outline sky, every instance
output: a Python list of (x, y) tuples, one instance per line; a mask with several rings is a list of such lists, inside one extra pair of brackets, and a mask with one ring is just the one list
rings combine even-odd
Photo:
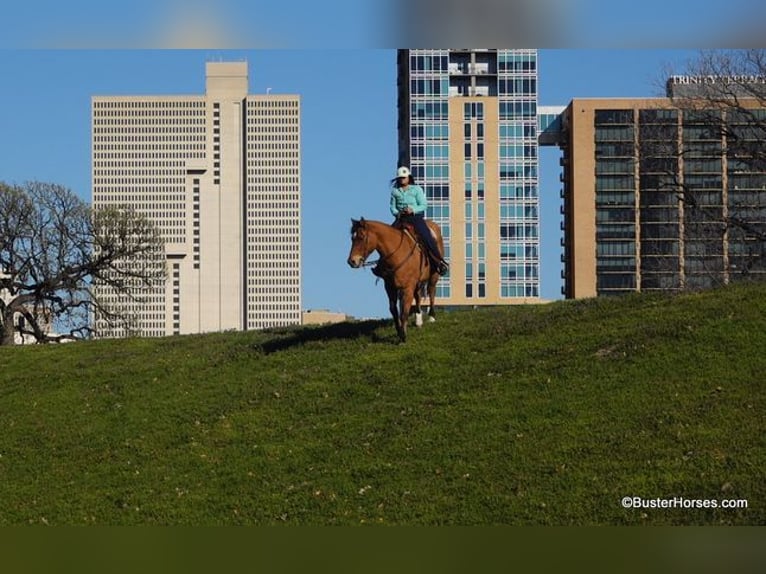
[[(90, 201), (90, 98), (94, 95), (127, 94), (204, 94), (205, 62), (212, 60), (248, 60), (250, 73), (250, 93), (285, 93), (301, 95), (302, 150), (302, 294), (304, 309), (326, 309), (361, 317), (382, 317), (388, 314), (384, 290), (369, 270), (353, 270), (345, 264), (350, 246), (350, 218), (388, 219), (389, 182), (396, 169), (396, 51), (391, 49), (185, 50), (0, 50), (2, 101), (0, 108), (0, 180), (18, 183), (34, 180), (62, 183)], [(544, 49), (539, 51), (539, 105), (565, 105), (574, 97), (659, 96), (666, 68), (681, 70), (697, 50), (608, 50)], [(559, 149), (541, 148), (540, 178), (541, 228), (541, 296), (545, 299), (561, 298)]]
[[(299, 93), (302, 104), (302, 289), (304, 309), (327, 309), (361, 317), (380, 317), (388, 314), (384, 291), (368, 270), (351, 270), (346, 264), (351, 216), (388, 220), (389, 181), (396, 168), (396, 82), (395, 47), (488, 46), (539, 47), (539, 104), (564, 106), (574, 97), (627, 97), (658, 96), (668, 67), (680, 73), (699, 48), (749, 47), (761, 44), (766, 5), (760, 0), (644, 0), (639, 4), (607, 0), (235, 0), (133, 0), (129, 2), (39, 0), (35, 2), (10, 2), (3, 6), (0, 42), (0, 180), (19, 183), (34, 180), (62, 183), (90, 201), (90, 98), (94, 95), (131, 94), (203, 94), (205, 62), (212, 60), (248, 60), (250, 72), (250, 93)], [(561, 298), (559, 150), (542, 147), (540, 157), (541, 295), (544, 299)]]

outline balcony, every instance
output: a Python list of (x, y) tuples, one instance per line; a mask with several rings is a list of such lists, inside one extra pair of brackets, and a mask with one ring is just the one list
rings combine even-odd
[(468, 93), (469, 96), (489, 96), (490, 91), (489, 86), (477, 86), (475, 87), (470, 87)]
[(468, 74), (481, 75), (486, 75), (490, 73), (489, 67), (489, 63), (477, 63), (473, 65), (469, 64), (468, 69)]
[(462, 62), (452, 62), (448, 64), (448, 74), (451, 76), (470, 75), (481, 76), (490, 76), (497, 75), (497, 72), (490, 69), (489, 63), (478, 63), (474, 64)]

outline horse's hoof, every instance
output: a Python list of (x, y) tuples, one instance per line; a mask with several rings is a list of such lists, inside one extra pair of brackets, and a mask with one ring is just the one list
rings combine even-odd
[(435, 317), (431, 316), (429, 318), (429, 322), (431, 323), (436, 322), (436, 321)]
[(422, 327), (423, 323), (422, 313), (416, 313), (415, 316), (415, 323), (416, 327)]

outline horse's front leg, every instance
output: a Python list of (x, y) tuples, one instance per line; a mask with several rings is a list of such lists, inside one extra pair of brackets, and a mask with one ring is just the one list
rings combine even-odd
[(389, 301), (389, 309), (392, 316), (397, 333), (401, 340), (402, 337), (402, 331), (399, 313), (397, 303), (398, 305), (398, 291), (395, 286), (387, 281), (385, 284), (386, 291)]
[(439, 278), (439, 274), (433, 273), (429, 279), (428, 286), (429, 308), (429, 321), (432, 322), (436, 321), (435, 314), (435, 299), (436, 289)]
[(407, 326), (410, 310), (411, 309), (414, 296), (414, 290), (411, 288), (401, 289), (400, 296), (400, 304), (401, 308), (400, 315), (401, 330), (400, 335), (401, 342), (406, 342), (407, 334)]

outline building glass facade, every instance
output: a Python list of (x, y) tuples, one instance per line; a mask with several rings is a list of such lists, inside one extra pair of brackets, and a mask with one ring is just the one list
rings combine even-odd
[(399, 50), (398, 60), (399, 104), (399, 165), (409, 165), (417, 182), (423, 186), (429, 202), (428, 216), (441, 226), (445, 241), (446, 255), (451, 264), (450, 275), (440, 281), (436, 292), (442, 303), (460, 305), (496, 304), (515, 300), (539, 297), (539, 279), (537, 111), (537, 55), (535, 50), (421, 50)]

